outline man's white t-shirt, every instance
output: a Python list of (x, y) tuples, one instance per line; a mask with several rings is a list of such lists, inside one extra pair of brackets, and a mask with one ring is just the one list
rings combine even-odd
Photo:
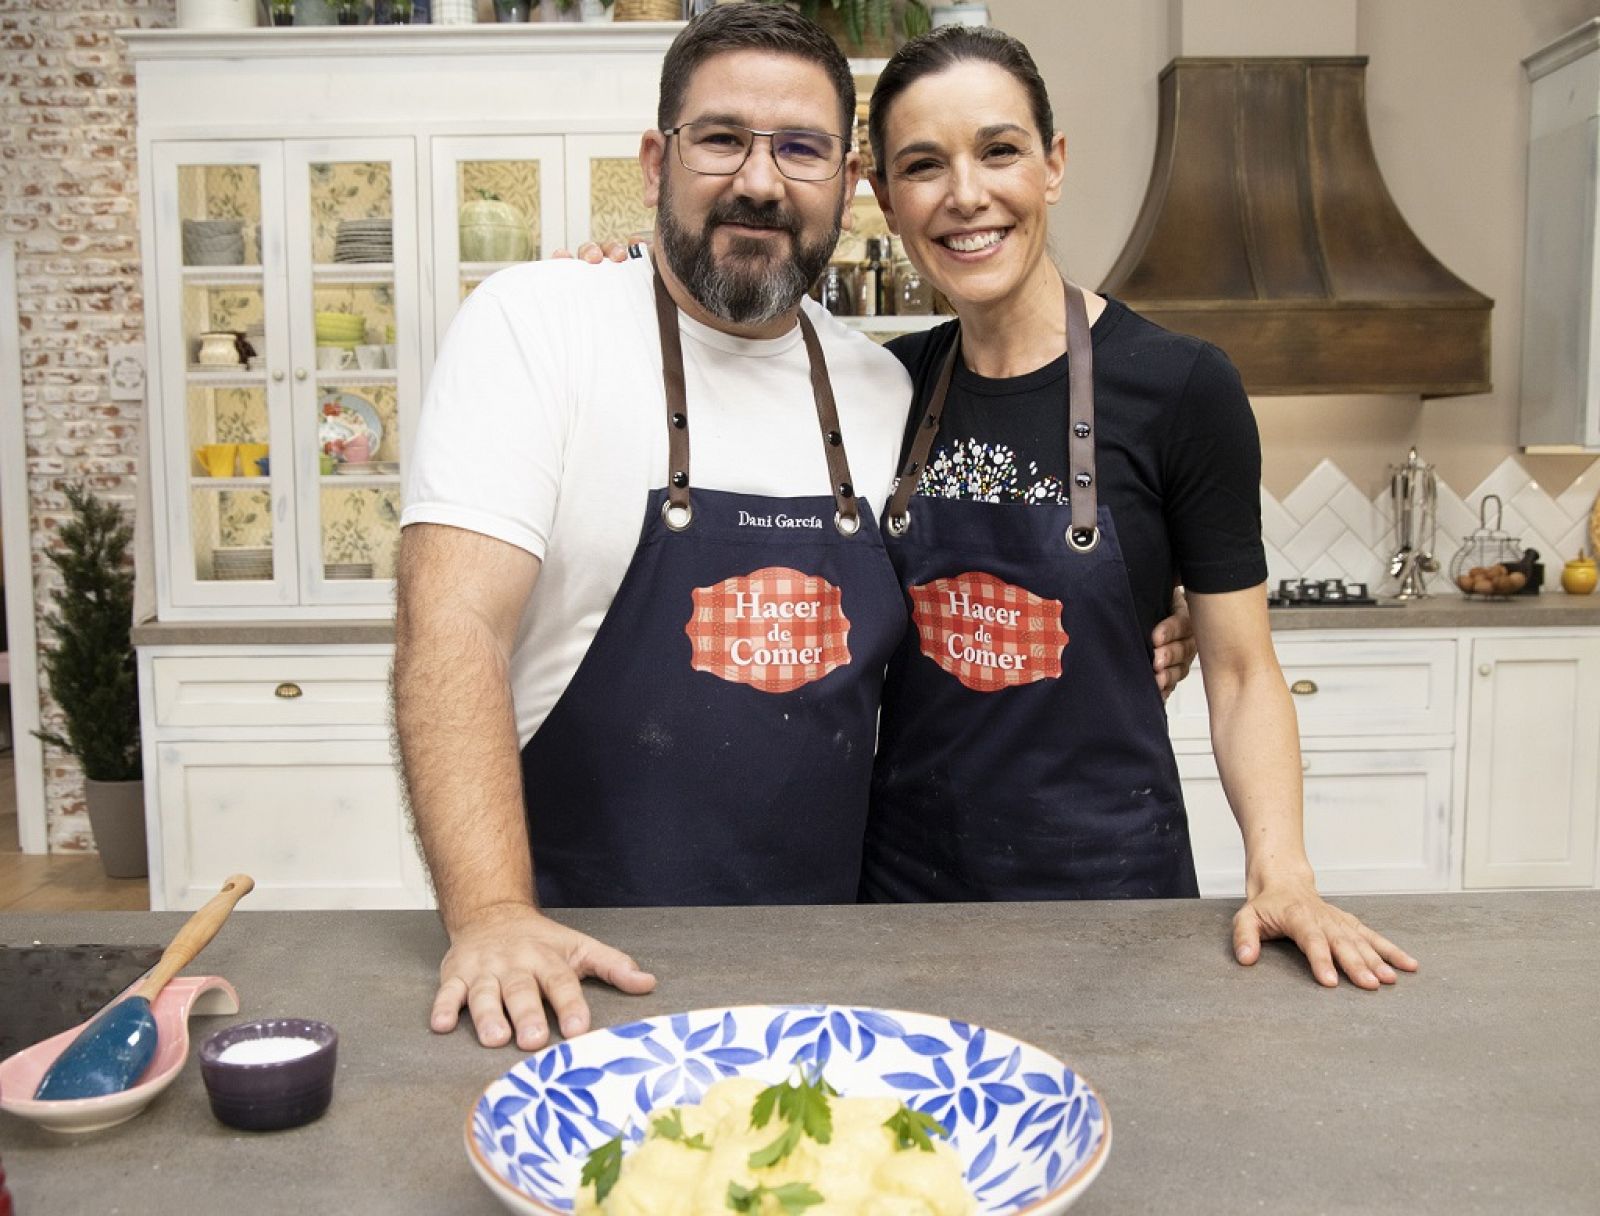
[[(409, 461), (401, 524), (432, 523), (467, 529), (516, 545), (542, 559), (542, 568), (523, 616), (510, 670), (519, 737), (525, 745), (568, 685), (607, 612), (639, 542), (648, 493), (667, 484), (668, 435), (651, 264), (642, 260), (594, 266), (574, 261), (535, 262), (500, 272), (480, 286), (459, 310), (438, 356)], [(741, 339), (680, 316), (689, 416), (691, 486), (769, 496), (828, 495), (830, 482), (800, 328), (771, 340)], [(803, 304), (823, 343), (855, 489), (878, 514), (888, 497), (911, 398), (911, 383), (899, 360), (807, 299)]]

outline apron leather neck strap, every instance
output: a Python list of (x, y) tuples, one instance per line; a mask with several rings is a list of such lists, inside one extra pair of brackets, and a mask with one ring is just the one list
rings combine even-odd
[[(1069, 364), (1068, 433), (1067, 447), (1071, 522), (1066, 538), (1071, 547), (1087, 552), (1098, 542), (1093, 429), (1094, 408), (1092, 339), (1083, 292), (1075, 284), (1064, 281)], [(959, 329), (945, 358), (887, 508), (888, 530), (893, 536), (903, 535), (910, 526), (909, 503), (937, 436), (954, 370), (960, 358), (961, 342)]]
[[(693, 519), (690, 498), (688, 412), (678, 310), (659, 273), (654, 275), (654, 293), (661, 347), (669, 433), (668, 495), (662, 513), (669, 527), (681, 531)], [(802, 310), (796, 314), (809, 361), (810, 379), (836, 509), (835, 526), (847, 536), (859, 530), (860, 520), (836, 405), (822, 347), (812, 323)]]

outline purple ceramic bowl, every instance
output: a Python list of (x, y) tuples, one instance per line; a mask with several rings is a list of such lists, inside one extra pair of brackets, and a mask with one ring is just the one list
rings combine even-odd
[[(201, 1071), (213, 1112), (221, 1122), (241, 1130), (262, 1131), (295, 1127), (320, 1117), (330, 1105), (336, 1066), (338, 1035), (330, 1025), (321, 1021), (296, 1018), (272, 1018), (241, 1024), (212, 1033), (200, 1046)], [(271, 1058), (284, 1040), (301, 1040), (316, 1044), (313, 1050), (293, 1058)], [(245, 1059), (222, 1060), (230, 1047), (246, 1053)]]

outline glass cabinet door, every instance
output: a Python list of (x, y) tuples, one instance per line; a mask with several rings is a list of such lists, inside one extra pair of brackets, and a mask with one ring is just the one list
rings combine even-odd
[(654, 209), (642, 204), (643, 176), (638, 157), (641, 133), (578, 135), (566, 137), (568, 249), (587, 241), (626, 241), (638, 234), (648, 234), (654, 223)]
[(329, 605), (389, 605), (398, 533), (402, 460), (419, 405), (420, 380), (415, 145), (410, 139), (333, 140), (286, 144), (286, 238), (292, 346), (293, 461), (296, 474), (300, 594), (302, 603)]
[(154, 464), (154, 501), (162, 506), (168, 568), (166, 593), (174, 604), (237, 605), (293, 604), (298, 597), (291, 476), (277, 461), (288, 457), (291, 425), (285, 375), (289, 357), (281, 227), (282, 161), (277, 143), (179, 143), (156, 144), (153, 160), (156, 258), (159, 278), (151, 407), (162, 416), (161, 449)]
[(495, 271), (517, 263), (546, 257), (565, 244), (564, 196), (562, 188), (563, 142), (560, 136), (440, 137), (431, 141), (433, 257), (435, 292), (435, 350), (463, 298)]

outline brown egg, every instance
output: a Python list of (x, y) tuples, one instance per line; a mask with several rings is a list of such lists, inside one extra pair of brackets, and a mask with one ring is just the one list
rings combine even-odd
[(1471, 573), (1465, 573), (1457, 577), (1456, 582), (1458, 587), (1464, 592), (1471, 592), (1475, 579)]
[(1527, 584), (1528, 579), (1526, 574), (1519, 571), (1512, 571), (1507, 575), (1507, 580), (1511, 594), (1521, 591)]
[(1487, 568), (1486, 573), (1492, 578), (1497, 578), (1503, 576), (1507, 573), (1506, 567), (1502, 564), (1498, 563)]
[(1474, 581), (1472, 589), (1475, 594), (1486, 595), (1493, 594), (1494, 589), (1492, 580), (1486, 577), (1480, 577)]

